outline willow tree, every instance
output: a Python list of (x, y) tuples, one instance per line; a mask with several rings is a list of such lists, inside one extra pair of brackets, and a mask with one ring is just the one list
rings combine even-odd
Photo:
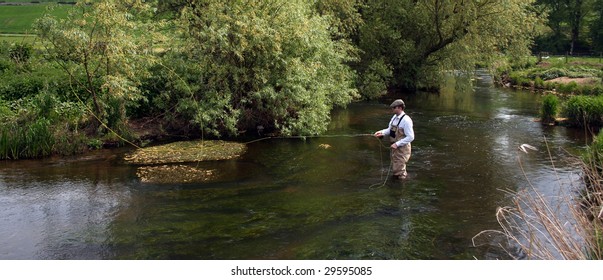
[(126, 116), (125, 108), (127, 104), (144, 98), (139, 90), (140, 80), (145, 74), (149, 65), (155, 60), (151, 48), (155, 33), (151, 32), (159, 23), (144, 22), (152, 12), (151, 7), (140, 0), (105, 0), (101, 1), (78, 1), (66, 19), (57, 19), (48, 15), (36, 21), (35, 27), (45, 46), (45, 54), (48, 59), (57, 63), (68, 75), (75, 90), (63, 89), (68, 93), (74, 94), (77, 99), (85, 103), (90, 109), (95, 127), (121, 125)]
[(267, 129), (274, 129), (284, 134), (317, 134), (326, 130), (332, 108), (347, 105), (357, 94), (353, 87), (354, 73), (345, 63), (349, 60), (351, 46), (344, 41), (333, 41), (328, 19), (314, 12), (312, 5), (309, 1), (271, 0), (224, 1), (214, 0), (195, 0), (182, 10), (182, 24), (185, 29), (184, 37), (185, 41), (184, 53), (189, 54), (188, 61), (194, 63), (199, 74), (195, 87), (188, 102), (180, 102), (179, 110), (194, 109), (193, 121), (201, 126), (204, 131), (219, 135), (224, 133), (235, 134), (247, 129), (261, 126)]
[(374, 0), (362, 11), (366, 24), (361, 28), (359, 45), (364, 54), (362, 58), (364, 62), (360, 70), (365, 77), (372, 74), (391, 84), (408, 88), (436, 88), (443, 72), (450, 70), (469, 70), (474, 68), (477, 62), (486, 62), (502, 54), (513, 55), (517, 57), (529, 53), (529, 49), (538, 20), (532, 9), (533, 0), (427, 0), (423, 1), (401, 0)]
[(335, 38), (346, 39), (350, 39), (356, 36), (359, 28), (363, 22), (360, 11), (364, 5), (363, 0), (316, 0), (314, 3), (314, 9), (321, 15), (329, 17), (331, 20), (331, 25), (335, 32), (334, 31)]

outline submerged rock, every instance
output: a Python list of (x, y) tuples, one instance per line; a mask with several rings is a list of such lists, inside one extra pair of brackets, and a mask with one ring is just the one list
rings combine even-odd
[(245, 144), (240, 143), (215, 140), (206, 140), (202, 141), (190, 141), (176, 142), (168, 144), (138, 149), (135, 151), (126, 155), (124, 159), (127, 163), (144, 165), (159, 164), (194, 162), (202, 161), (223, 160), (235, 158), (245, 153), (246, 149)]

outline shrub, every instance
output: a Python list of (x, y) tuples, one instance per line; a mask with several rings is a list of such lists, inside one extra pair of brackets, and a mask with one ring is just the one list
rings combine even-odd
[(546, 70), (541, 73), (541, 76), (543, 80), (549, 80), (554, 79), (560, 77), (567, 76), (567, 72), (565, 69), (559, 68), (551, 68)]
[(36, 95), (42, 91), (47, 91), (54, 94), (66, 96), (66, 92), (70, 91), (71, 88), (69, 79), (64, 74), (60, 72), (54, 67), (46, 63), (42, 63), (34, 68), (31, 72), (27, 71), (20, 71), (15, 68), (11, 67), (5, 70), (0, 80), (0, 97), (8, 101), (20, 99), (26, 97), (31, 97)]
[(511, 83), (511, 84), (516, 85), (520, 85), (523, 79), (524, 79), (522, 73), (518, 72), (511, 72), (509, 75), (509, 79)]
[(543, 98), (541, 114), (542, 122), (545, 123), (550, 123), (554, 122), (558, 112), (559, 100), (557, 96), (550, 94), (548, 95), (547, 95)]
[(547, 90), (551, 90), (556, 89), (557, 84), (552, 82), (544, 82), (544, 88)]
[(2, 121), (4, 120), (11, 117), (13, 114), (8, 105), (7, 102), (3, 101), (1, 97), (0, 98), (0, 122), (4, 122)]
[(31, 45), (32, 44), (24, 43), (16, 43), (16, 44), (12, 46), (9, 50), (9, 56), (14, 62), (19, 64), (26, 63), (28, 62), (31, 56), (32, 50), (33, 49)]
[(79, 127), (85, 124), (86, 113), (83, 107), (75, 103), (59, 100), (55, 95), (44, 92), (34, 96), (12, 101), (0, 101), (0, 138), (0, 159), (14, 159), (43, 157), (53, 154), (69, 155), (82, 151), (86, 146), (85, 134), (79, 132)]
[(594, 85), (591, 90), (591, 94), (594, 95), (598, 96), (599, 95), (603, 95), (603, 86), (601, 85)]
[(578, 93), (584, 95), (595, 95), (593, 96), (601, 95), (603, 92), (603, 87), (600, 85), (582, 85), (578, 87)]
[(567, 102), (565, 108), (565, 114), (568, 118), (571, 125), (578, 126), (599, 126), (603, 125), (603, 96), (572, 96)]
[(562, 93), (569, 94), (574, 93), (578, 91), (578, 84), (575, 82), (573, 81), (566, 84), (559, 84), (558, 89), (559, 92)]
[(12, 64), (11, 64), (9, 60), (5, 59), (4, 60), (1, 56), (0, 58), (0, 74), (3, 74), (1, 73), (6, 72), (11, 69)]
[(537, 88), (541, 89), (545, 87), (544, 82), (538, 75), (534, 80), (534, 86)]

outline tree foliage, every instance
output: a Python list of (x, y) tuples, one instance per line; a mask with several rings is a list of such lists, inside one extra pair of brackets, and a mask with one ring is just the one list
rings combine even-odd
[(603, 1), (599, 0), (567, 0), (563, 1), (553, 0), (538, 0), (535, 5), (539, 10), (544, 12), (546, 26), (548, 27), (542, 35), (537, 38), (535, 50), (558, 53), (567, 53), (572, 54), (603, 50), (603, 36), (601, 36), (602, 25)]
[(309, 1), (261, 0), (234, 1), (200, 0), (191, 2), (182, 12), (182, 22), (185, 44), (182, 50), (188, 56), (188, 61), (194, 63), (199, 75), (195, 83), (197, 85), (188, 102), (181, 102), (178, 110), (191, 109), (194, 113), (193, 120), (206, 131), (216, 135), (226, 132), (236, 134), (243, 130), (259, 126), (276, 129), (285, 134), (317, 134), (326, 130), (332, 107), (348, 105), (357, 94), (353, 86), (354, 72), (344, 63), (350, 60), (352, 47), (343, 40), (334, 41), (329, 30), (329, 19), (314, 12)]
[(359, 27), (364, 23), (360, 11), (365, 5), (362, 0), (318, 0), (314, 2), (314, 9), (322, 16), (328, 17), (331, 22), (329, 28), (333, 30), (335, 38), (340, 38), (351, 39), (356, 37)]
[(412, 88), (437, 88), (442, 75), (450, 70), (472, 70), (477, 62), (489, 62), (504, 54), (519, 57), (528, 52), (538, 21), (533, 0), (432, 0), (422, 1), (400, 0), (292, 0), (236, 0), (230, 1), (208, 0), (172, 0), (166, 1), (109, 0), (105, 1), (79, 1), (67, 18), (62, 20), (47, 16), (37, 21), (36, 28), (46, 47), (45, 56), (67, 73), (73, 86), (70, 94), (89, 105), (99, 124), (117, 126), (130, 116), (162, 118), (174, 126), (194, 126), (207, 135), (234, 136), (246, 131), (253, 132), (258, 128), (284, 134), (312, 135), (326, 131), (332, 108), (346, 105), (359, 97), (370, 99), (380, 97), (391, 85)]
[(139, 0), (108, 0), (106, 1), (79, 1), (69, 14), (68, 18), (59, 20), (48, 15), (38, 20), (35, 24), (36, 29), (45, 44), (45, 54), (47, 58), (59, 64), (68, 75), (74, 86), (85, 90), (85, 96), (77, 96), (78, 99), (91, 103), (93, 113), (98, 119), (97, 125), (104, 124), (111, 126), (117, 125), (126, 118), (125, 108), (128, 103), (144, 98), (139, 89), (141, 79), (155, 59), (152, 52), (153, 30), (159, 23), (152, 23), (143, 21), (151, 14), (151, 7)]
[(592, 38), (593, 50), (600, 52), (603, 52), (603, 0), (596, 0), (593, 10), (593, 20), (590, 26), (590, 37)]
[[(425, 88), (436, 87), (442, 73), (448, 70), (466, 70), (473, 69), (477, 61), (488, 61), (502, 54), (517, 55), (526, 54), (529, 49), (538, 20), (531, 7), (533, 0), (466, 0), (462, 1), (444, 0), (413, 1), (409, 0), (377, 0), (371, 2), (363, 11), (363, 17), (366, 23), (361, 29), (359, 46), (364, 54), (362, 58), (364, 67), (359, 70), (366, 76), (375, 61), (383, 61), (393, 69), (393, 84), (408, 88)], [(387, 74), (382, 79), (387, 82)]]

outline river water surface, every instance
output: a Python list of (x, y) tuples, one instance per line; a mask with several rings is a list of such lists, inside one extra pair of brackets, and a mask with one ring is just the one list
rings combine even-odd
[[(137, 167), (124, 163), (123, 158), (130, 148), (92, 152), (84, 157), (0, 162), (0, 259), (475, 259), (506, 259), (510, 256), (496, 244), (505, 240), (493, 238), (474, 247), (471, 239), (482, 230), (499, 229), (495, 214), (497, 207), (511, 205), (511, 196), (503, 190), (519, 191), (531, 185), (548, 196), (566, 192), (565, 187), (579, 182), (579, 168), (565, 160), (582, 149), (587, 141), (584, 131), (560, 127), (541, 126), (537, 121), (540, 97), (534, 93), (495, 88), (488, 74), (478, 72), (470, 87), (455, 87), (453, 82), (439, 94), (402, 94), (371, 103), (356, 103), (334, 113), (326, 137), (299, 139), (269, 139), (248, 144), (248, 152), (238, 159), (190, 164), (195, 167), (214, 170), (216, 175), (209, 181), (193, 183), (144, 183), (137, 176)], [(408, 168), (410, 179), (402, 182), (388, 177), (389, 159), (388, 143), (360, 134), (369, 134), (386, 127), (392, 113), (388, 106), (394, 98), (404, 98), (407, 105), (406, 113), (413, 118), (416, 137)], [(525, 143), (537, 147), (539, 151), (519, 152), (518, 146)]]

